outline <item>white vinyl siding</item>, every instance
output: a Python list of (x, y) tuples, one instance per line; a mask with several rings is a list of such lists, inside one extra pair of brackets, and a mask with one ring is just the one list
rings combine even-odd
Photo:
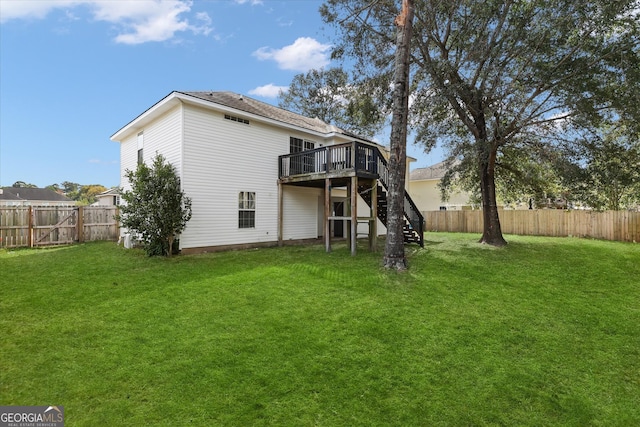
[(125, 177), (126, 170), (135, 170), (137, 167), (137, 154), (138, 150), (137, 145), (137, 137), (135, 134), (121, 142), (120, 147), (120, 186), (126, 190), (130, 190), (130, 185), (128, 181)]
[(181, 118), (180, 107), (177, 106), (152, 123), (135, 133), (126, 138), (121, 144), (121, 185), (126, 189), (131, 188), (124, 175), (126, 169), (135, 171), (138, 164), (138, 150), (143, 149), (143, 160), (148, 166), (157, 153), (162, 154), (168, 162), (172, 164), (179, 173), (181, 166)]
[[(282, 130), (253, 121), (248, 125), (239, 126), (237, 122), (224, 119), (224, 114), (185, 104), (184, 111), (184, 150), (183, 188), (187, 195), (192, 198), (193, 215), (181, 237), (181, 247), (187, 248), (277, 241), (278, 213), (278, 156), (289, 151), (289, 135)], [(242, 191), (254, 191), (257, 201), (254, 228), (238, 228), (238, 194)]]
[(163, 154), (166, 161), (173, 165), (177, 171), (181, 171), (181, 146), (180, 142), (182, 138), (181, 117), (181, 106), (176, 106), (157, 120), (144, 128), (144, 160), (148, 166), (157, 153)]
[(318, 204), (322, 190), (313, 188), (290, 186), (284, 186), (284, 197), (283, 204), (284, 208), (283, 223), (283, 240), (309, 239), (318, 237), (318, 217), (319, 213)]

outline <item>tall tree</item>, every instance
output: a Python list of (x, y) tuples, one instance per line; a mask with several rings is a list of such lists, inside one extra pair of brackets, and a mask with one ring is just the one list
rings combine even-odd
[(640, 133), (636, 133), (625, 126), (613, 128), (607, 127), (594, 131), (575, 144), (570, 155), (563, 158), (560, 164), (559, 171), (564, 183), (570, 190), (572, 199), (582, 202), (587, 206), (599, 210), (618, 210), (632, 208), (640, 205)]
[(350, 81), (348, 74), (340, 68), (330, 68), (317, 70), (313, 69), (305, 74), (297, 74), (293, 79), (288, 90), (280, 93), (279, 98), (279, 107), (302, 114), (308, 117), (314, 117), (361, 136), (371, 138), (381, 129), (385, 121), (384, 110), (375, 101), (368, 90), (371, 86)]
[[(638, 119), (640, 20), (637, 0), (428, 0), (416, 1), (414, 30), (412, 44), (412, 122), (417, 141), (430, 148), (438, 140), (448, 147), (450, 156), (459, 160), (477, 176), (483, 207), (484, 229), (481, 241), (493, 245), (504, 245), (498, 213), (496, 195), (496, 170), (504, 150), (517, 144), (537, 143), (556, 144), (570, 119), (579, 117), (595, 122), (607, 114), (632, 115)], [(394, 72), (389, 66), (393, 43), (393, 32), (388, 23), (397, 7), (397, 0), (327, 0), (320, 10), (325, 21), (336, 26), (340, 34), (335, 49), (336, 54), (354, 59), (359, 73), (390, 77)]]
[(37, 185), (29, 183), (27, 183), (23, 181), (16, 181), (12, 186), (12, 187), (17, 188), (37, 188)]
[(82, 205), (88, 205), (94, 203), (97, 199), (97, 195), (107, 190), (107, 188), (99, 184), (91, 184), (89, 185), (82, 185), (79, 190), (77, 194), (77, 201)]
[(66, 196), (73, 200), (78, 200), (81, 185), (80, 184), (68, 181), (64, 181), (60, 184), (62, 187), (63, 191)]
[(142, 162), (135, 171), (127, 170), (125, 175), (131, 185), (131, 191), (121, 190), (121, 199), (125, 202), (120, 207), (120, 213), (118, 219), (123, 227), (141, 234), (147, 254), (151, 256), (157, 255), (172, 256), (174, 240), (184, 229), (192, 214), (191, 201), (181, 189), (180, 180), (175, 169), (171, 164), (167, 163), (162, 155), (157, 154), (150, 167)]
[(404, 246), (403, 228), (404, 224), (404, 206), (406, 163), (406, 149), (410, 75), (410, 48), (414, 10), (413, 0), (403, 0), (401, 12), (395, 19), (397, 28), (393, 96), (393, 107), (390, 146), (390, 157), (388, 163), (389, 176), (388, 181), (388, 196), (387, 233), (383, 263), (385, 267), (403, 270), (407, 268)]
[(44, 188), (46, 188), (57, 193), (62, 193), (63, 189), (62, 191), (61, 187), (56, 183), (49, 185)]

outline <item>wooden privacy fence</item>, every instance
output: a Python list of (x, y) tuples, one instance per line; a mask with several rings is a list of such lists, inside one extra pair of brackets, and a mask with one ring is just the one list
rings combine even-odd
[(67, 244), (78, 242), (101, 240), (117, 240), (119, 236), (119, 226), (115, 218), (117, 211), (117, 206), (22, 206), (20, 207), (0, 207), (0, 247), (6, 248), (25, 247), (34, 247)]
[[(570, 236), (629, 242), (640, 242), (640, 212), (618, 211), (608, 211), (602, 212), (575, 210), (560, 210), (544, 209), (542, 210), (500, 210), (499, 215), (502, 233), (509, 234), (565, 237)], [(426, 231), (460, 232), (483, 233), (482, 210), (462, 210), (460, 211), (423, 211), (426, 223)]]

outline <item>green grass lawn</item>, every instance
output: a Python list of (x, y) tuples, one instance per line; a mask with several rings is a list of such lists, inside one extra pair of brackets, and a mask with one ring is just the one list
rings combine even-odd
[(239, 251), (158, 259), (105, 242), (42, 250), (0, 251), (0, 405), (63, 405), (67, 426), (272, 426), (435, 426), (502, 425), (537, 426), (640, 425), (640, 245), (588, 240), (508, 236), (509, 246), (498, 249), (477, 244), (477, 235), (428, 233), (425, 250), (409, 247), (410, 270), (402, 274), (381, 270), (381, 253), (371, 254), (362, 247), (354, 258), (343, 244), (327, 255), (322, 245)]

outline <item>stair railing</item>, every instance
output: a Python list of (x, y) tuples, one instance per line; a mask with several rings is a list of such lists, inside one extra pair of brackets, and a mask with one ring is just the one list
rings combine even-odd
[[(404, 195), (404, 215), (413, 230), (415, 230), (418, 234), (420, 247), (424, 247), (424, 218), (406, 190), (405, 188)], [(377, 170), (380, 182), (382, 183), (386, 191), (388, 192), (389, 173), (387, 161), (377, 148), (375, 147), (377, 160)]]

